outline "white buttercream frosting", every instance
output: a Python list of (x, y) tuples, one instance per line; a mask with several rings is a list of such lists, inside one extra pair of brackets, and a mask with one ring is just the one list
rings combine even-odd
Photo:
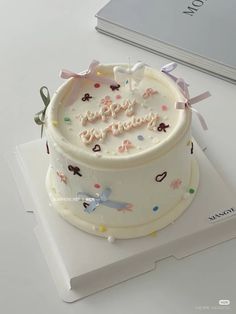
[[(175, 105), (176, 99), (183, 99), (182, 95), (177, 89), (174, 83), (164, 74), (147, 67), (142, 80), (130, 90), (128, 80), (118, 88), (112, 88), (108, 85), (85, 79), (72, 79), (65, 83), (62, 87), (54, 96), (47, 114), (47, 127), (54, 140), (67, 151), (75, 155), (79, 154), (82, 159), (94, 160), (98, 154), (95, 154), (93, 149), (95, 145), (100, 146), (99, 156), (101, 157), (98, 163), (102, 164), (103, 161), (120, 160), (127, 162), (133, 158), (144, 158), (144, 154), (150, 159), (152, 153), (160, 153), (162, 149), (167, 150), (180, 137), (190, 121), (191, 113), (185, 110), (176, 110)], [(98, 72), (107, 77), (114, 79), (113, 70), (114, 66), (98, 66)], [(67, 103), (73, 84), (79, 84), (79, 89), (77, 98), (71, 105)], [(121, 148), (127, 140), (131, 143), (130, 147)]]
[[(191, 112), (188, 108), (182, 109), (175, 109), (175, 103), (185, 100), (179, 88), (172, 79), (165, 74), (146, 66), (142, 74), (130, 81), (132, 72), (120, 71), (119, 80), (120, 87), (112, 86), (86, 78), (72, 78), (66, 81), (55, 93), (47, 110), (45, 127), (50, 153), (50, 165), (47, 181), (47, 188), (53, 205), (66, 220), (85, 231), (112, 239), (136, 237), (150, 233), (163, 227), (178, 217), (190, 203), (194, 196), (198, 182), (198, 173), (196, 163), (192, 161), (191, 134)], [(113, 68), (118, 66), (128, 70), (128, 65), (98, 65), (97, 74), (114, 80)], [(75, 83), (77, 93), (71, 103), (71, 96), (75, 91)], [(129, 73), (127, 80), (124, 73)]]

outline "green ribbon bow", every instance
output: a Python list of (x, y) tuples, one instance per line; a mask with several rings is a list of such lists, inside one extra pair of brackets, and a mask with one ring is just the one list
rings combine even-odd
[(48, 88), (45, 86), (44, 86), (40, 88), (40, 94), (43, 102), (45, 106), (45, 108), (34, 115), (34, 120), (37, 125), (41, 125), (41, 139), (43, 134), (43, 129), (45, 122), (45, 117), (47, 108), (50, 102), (50, 96)]

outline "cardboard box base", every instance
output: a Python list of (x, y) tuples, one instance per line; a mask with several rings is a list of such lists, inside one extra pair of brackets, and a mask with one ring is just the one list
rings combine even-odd
[(67, 302), (72, 302), (141, 274), (155, 269), (156, 262), (170, 256), (181, 258), (236, 237), (236, 201), (234, 197), (197, 144), (195, 143), (195, 153), (200, 169), (200, 183), (198, 192), (192, 204), (176, 221), (154, 235), (136, 239), (124, 240), (117, 240), (112, 244), (104, 239), (83, 232), (63, 220), (51, 206), (45, 187), (45, 178), (50, 159), (46, 153), (45, 140), (41, 139), (17, 146), (16, 150), (11, 159), (11, 165), (26, 211), (34, 211), (37, 222), (35, 232), (61, 298)]

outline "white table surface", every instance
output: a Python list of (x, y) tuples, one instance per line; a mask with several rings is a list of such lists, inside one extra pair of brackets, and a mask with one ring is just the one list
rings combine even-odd
[[(217, 307), (219, 299), (229, 299), (232, 307), (226, 313), (236, 313), (236, 240), (232, 240), (182, 260), (169, 258), (158, 263), (156, 270), (111, 288), (72, 304), (63, 303), (59, 298), (45, 261), (33, 232), (35, 221), (33, 214), (25, 213), (6, 160), (6, 154), (18, 144), (38, 138), (40, 131), (33, 121), (33, 115), (43, 107), (39, 94), (39, 88), (45, 84), (52, 92), (63, 82), (58, 76), (60, 68), (66, 68), (77, 71), (84, 70), (94, 57), (104, 63), (115, 62), (126, 62), (130, 56), (133, 61), (142, 60), (158, 68), (170, 61), (98, 33), (94, 29), (96, 23), (95, 14), (108, 0), (35, 1), (29, 0), (14, 1), (0, 0), (0, 74), (1, 78), (0, 91), (1, 101), (0, 110), (1, 118), (0, 129), (1, 157), (0, 168), (1, 182), (0, 239), (0, 311), (5, 314), (22, 313), (55, 313), (59, 314), (70, 313), (112, 313), (116, 314), (136, 313), (187, 314), (220, 311)], [(184, 77), (191, 85), (190, 91), (194, 95), (207, 89), (211, 91), (212, 98), (197, 106), (208, 121), (209, 131), (205, 133), (200, 129), (197, 119), (193, 120), (193, 132), (200, 144), (208, 146), (206, 153), (235, 194), (236, 191), (236, 149), (235, 144), (236, 86), (180, 65), (175, 73)]]

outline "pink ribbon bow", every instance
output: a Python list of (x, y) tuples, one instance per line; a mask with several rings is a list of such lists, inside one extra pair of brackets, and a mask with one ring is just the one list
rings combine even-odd
[(118, 151), (121, 152), (128, 151), (128, 149), (134, 147), (132, 143), (130, 142), (132, 141), (126, 140), (123, 141), (121, 146), (119, 146)]
[[(102, 76), (98, 75), (97, 70), (97, 66), (99, 65), (99, 61), (95, 60), (93, 60), (89, 66), (88, 70), (79, 73), (71, 72), (73, 71), (63, 69), (60, 73), (60, 77), (66, 79), (72, 78), (79, 79), (88, 79), (97, 82), (113, 85), (118, 85), (116, 81), (112, 79)], [(75, 80), (71, 90), (69, 96), (67, 100), (67, 105), (69, 105), (73, 103), (76, 99), (78, 95), (80, 86), (77, 80)]]
[(205, 92), (195, 97), (191, 98), (190, 97), (187, 85), (185, 81), (181, 78), (178, 78), (176, 82), (179, 87), (180, 87), (181, 91), (185, 98), (186, 98), (184, 102), (176, 102), (175, 106), (177, 110), (178, 109), (185, 109), (186, 107), (190, 109), (192, 111), (196, 113), (199, 120), (203, 129), (206, 130), (208, 129), (206, 122), (202, 115), (195, 109), (192, 106), (192, 105), (201, 101), (211, 96), (210, 92), (208, 91)]

